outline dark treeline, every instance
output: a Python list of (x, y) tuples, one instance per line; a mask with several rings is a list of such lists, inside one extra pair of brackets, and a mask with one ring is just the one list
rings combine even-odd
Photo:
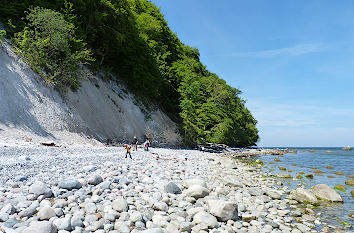
[[(38, 45), (33, 46), (38, 38), (47, 43), (52, 34), (43, 32), (44, 25), (39, 31), (40, 23), (45, 23), (45, 17), (55, 18), (58, 22), (53, 27), (71, 28), (73, 32), (68, 35), (68, 42), (59, 44), (64, 45), (63, 50), (49, 56), (46, 54), (43, 59), (60, 59), (64, 61), (66, 58), (90, 61), (89, 66), (92, 71), (105, 71), (114, 73), (116, 77), (125, 81), (133, 92), (160, 107), (174, 120), (181, 125), (182, 131), (186, 145), (209, 142), (224, 143), (233, 146), (252, 146), (258, 141), (258, 131), (256, 127), (256, 121), (245, 106), (245, 101), (240, 98), (240, 91), (227, 85), (225, 81), (209, 71), (200, 61), (198, 49), (183, 44), (176, 35), (170, 29), (159, 8), (147, 0), (4, 0), (0, 0), (0, 19), (6, 26), (7, 34), (14, 42), (21, 51), (27, 51), (27, 59), (48, 73), (53, 67), (50, 62), (46, 62), (47, 67), (43, 67), (42, 63), (30, 58), (31, 51), (38, 51)], [(74, 84), (67, 83), (70, 78), (60, 83), (70, 87), (77, 87), (76, 78)], [(82, 57), (71, 57), (68, 49)], [(68, 74), (67, 69), (63, 69), (62, 74)], [(57, 75), (56, 79), (60, 79), (61, 75)], [(42, 21), (36, 20), (39, 16)]]

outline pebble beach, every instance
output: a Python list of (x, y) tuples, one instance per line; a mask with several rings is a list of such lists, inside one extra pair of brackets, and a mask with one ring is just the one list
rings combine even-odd
[[(317, 203), (306, 189), (291, 190), (281, 181), (261, 170), (261, 164), (227, 154), (217, 153), (205, 153), (195, 150), (169, 149), (151, 148), (149, 152), (141, 149), (132, 152), (133, 159), (126, 159), (123, 147), (84, 146), (63, 148), (33, 145), (0, 146), (0, 232), (13, 233), (48, 233), (57, 232), (94, 233), (143, 232), (147, 233), (178, 232), (275, 232), (290, 232), (294, 233), (309, 232), (351, 232), (351, 226), (340, 227), (323, 224), (320, 215), (312, 209)], [(332, 202), (340, 201), (333, 191), (324, 187), (317, 187), (320, 191), (328, 194), (326, 198), (332, 198)]]

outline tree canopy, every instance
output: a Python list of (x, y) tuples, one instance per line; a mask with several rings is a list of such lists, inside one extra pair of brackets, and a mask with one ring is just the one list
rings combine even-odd
[[(133, 92), (147, 100), (154, 105), (161, 108), (175, 121), (180, 124), (186, 145), (193, 145), (208, 142), (223, 143), (233, 146), (247, 146), (254, 145), (258, 140), (257, 122), (245, 106), (245, 101), (240, 98), (241, 91), (226, 84), (224, 80), (209, 71), (200, 61), (198, 49), (183, 44), (176, 35), (170, 29), (159, 8), (147, 0), (58, 0), (54, 1), (46, 0), (0, 0), (0, 17), (2, 22), (8, 22), (8, 34), (14, 38), (20, 49), (27, 53), (27, 59), (39, 67), (38, 73), (53, 74), (50, 78), (55, 80), (66, 72), (56, 73), (58, 67), (42, 63), (48, 59), (55, 60), (74, 56), (78, 64), (94, 59), (88, 67), (93, 71), (100, 71), (105, 70), (113, 72), (117, 78), (125, 81)], [(69, 79), (61, 84), (69, 87), (77, 86), (78, 77)], [(52, 21), (46, 22), (44, 17), (51, 17)], [(50, 28), (43, 28), (45, 21)], [(46, 54), (37, 54), (36, 49)], [(61, 48), (57, 51), (53, 52), (52, 48)], [(41, 58), (36, 61), (35, 57)]]

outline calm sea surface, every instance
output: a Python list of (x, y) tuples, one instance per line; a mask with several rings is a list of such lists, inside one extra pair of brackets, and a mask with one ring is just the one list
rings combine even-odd
[[(314, 175), (314, 179), (309, 179), (305, 178), (301, 180), (295, 181), (291, 179), (280, 179), (283, 183), (291, 189), (295, 189), (300, 186), (297, 184), (303, 184), (307, 189), (317, 184), (326, 184), (333, 188), (336, 185), (340, 184), (346, 186), (347, 190), (344, 192), (336, 190), (342, 197), (345, 203), (323, 206), (322, 206), (314, 211), (323, 213), (322, 222), (333, 225), (340, 225), (344, 222), (353, 226), (354, 226), (354, 219), (349, 217), (349, 213), (354, 213), (354, 199), (349, 192), (354, 189), (354, 186), (345, 185), (345, 180), (353, 180), (354, 178), (348, 178), (349, 175), (354, 175), (354, 150), (350, 151), (342, 151), (341, 148), (293, 148), (298, 150), (296, 154), (291, 153), (282, 155), (284, 156), (266, 155), (259, 156), (255, 159), (260, 159), (265, 163), (263, 170), (270, 173), (275, 174), (289, 172), (294, 178), (301, 172)], [(320, 174), (315, 174), (313, 170), (319, 170), (325, 172)], [(288, 171), (283, 171), (279, 170), (279, 167), (285, 167)], [(339, 171), (343, 172), (343, 175), (335, 175)], [(280, 159), (280, 162), (274, 162), (275, 157), (276, 158)], [(333, 166), (333, 169), (326, 168), (327, 165)]]

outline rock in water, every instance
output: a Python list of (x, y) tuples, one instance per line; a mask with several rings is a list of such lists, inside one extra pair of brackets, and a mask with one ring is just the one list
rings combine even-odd
[(30, 223), (29, 227), (25, 228), (22, 232), (23, 233), (57, 233), (57, 229), (55, 225), (48, 221), (35, 221)]
[(313, 191), (314, 195), (320, 199), (321, 199), (333, 202), (343, 202), (343, 200), (341, 196), (333, 189), (327, 185), (325, 184), (318, 184), (312, 188), (312, 193)]
[(172, 182), (168, 183), (165, 187), (165, 191), (168, 193), (177, 194), (181, 194), (181, 190), (175, 183)]
[(290, 174), (286, 173), (282, 173), (275, 175), (279, 178), (292, 178), (292, 176)]
[(208, 200), (207, 203), (209, 211), (212, 215), (216, 216), (219, 221), (224, 221), (233, 220), (237, 218), (237, 204), (229, 201), (217, 200)]
[(316, 205), (318, 204), (318, 201), (315, 195), (310, 191), (302, 188), (299, 188), (291, 192), (292, 198), (300, 202), (304, 203), (308, 202), (308, 203)]
[(72, 179), (69, 179), (61, 181), (58, 183), (58, 187), (61, 188), (69, 190), (75, 189), (79, 189), (83, 186), (82, 185), (79, 181)]
[(345, 181), (345, 184), (348, 185), (354, 186), (354, 180), (349, 180)]

